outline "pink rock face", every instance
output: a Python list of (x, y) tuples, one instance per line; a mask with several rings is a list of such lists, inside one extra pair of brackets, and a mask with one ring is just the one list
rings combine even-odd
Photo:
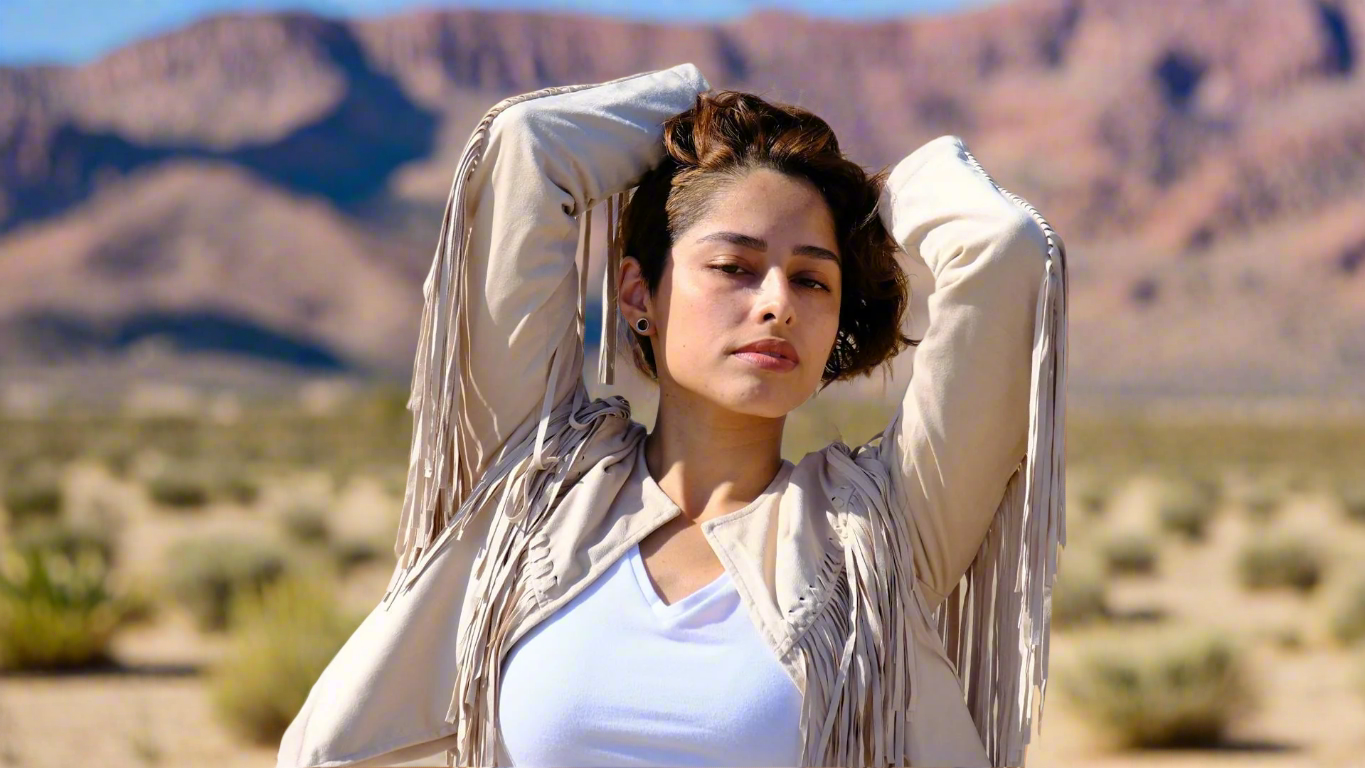
[[(86, 66), (0, 70), (0, 360), (35, 358), (34, 313), (77, 313), (113, 325), (137, 310), (171, 310), (211, 302), (270, 331), (325, 345), (348, 358), (398, 369), (409, 364), (411, 340), (397, 345), (391, 335), (416, 326), (417, 296), (456, 155), (480, 113), (500, 97), (558, 83), (586, 83), (692, 60), (717, 87), (748, 90), (810, 108), (831, 122), (848, 153), (872, 168), (890, 163), (940, 133), (962, 134), (1001, 184), (1032, 201), (1066, 239), (1073, 263), (1072, 378), (1077, 392), (1316, 392), (1351, 386), (1365, 369), (1364, 291), (1365, 93), (1358, 47), (1365, 16), (1362, 2), (1019, 0), (961, 14), (854, 23), (765, 11), (725, 24), (659, 25), (584, 16), (480, 11), (423, 12), (350, 22), (298, 14), (222, 16), (127, 47)], [(205, 269), (218, 262), (232, 280), (207, 279)]]

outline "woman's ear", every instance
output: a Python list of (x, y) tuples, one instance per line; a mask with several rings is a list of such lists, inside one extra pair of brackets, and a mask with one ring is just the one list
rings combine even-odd
[(632, 256), (623, 256), (620, 261), (620, 273), (618, 279), (618, 301), (620, 310), (628, 325), (632, 327), (640, 317), (649, 317), (651, 323), (657, 322), (652, 316), (651, 298), (639, 261)]

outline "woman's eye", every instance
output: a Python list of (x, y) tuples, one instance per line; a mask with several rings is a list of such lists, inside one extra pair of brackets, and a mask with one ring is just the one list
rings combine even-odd
[[(721, 264), (711, 267), (726, 274), (733, 275), (742, 274), (746, 271), (741, 265), (735, 264)], [(802, 284), (814, 289), (821, 290), (830, 291), (829, 286), (823, 282), (819, 280), (811, 278), (798, 278), (797, 281)]]

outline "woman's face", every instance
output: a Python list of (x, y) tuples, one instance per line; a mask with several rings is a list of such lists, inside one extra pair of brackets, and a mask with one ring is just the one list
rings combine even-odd
[[(818, 387), (838, 330), (841, 290), (840, 256), (832, 213), (818, 190), (809, 181), (761, 168), (724, 187), (711, 202), (708, 213), (676, 236), (655, 296), (643, 298), (653, 327), (651, 337), (661, 389), (680, 388), (734, 412), (770, 418), (782, 417), (808, 399)], [(637, 307), (643, 290), (637, 265), (627, 268), (627, 284), (633, 271), (636, 286), (623, 286), (623, 311), (631, 324), (642, 312), (630, 310), (624, 293), (633, 289)], [(786, 341), (771, 348), (743, 351), (752, 342)]]

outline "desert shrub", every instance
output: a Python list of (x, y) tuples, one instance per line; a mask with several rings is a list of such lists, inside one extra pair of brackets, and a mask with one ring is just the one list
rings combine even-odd
[(1102, 515), (1106, 508), (1112, 492), (1110, 483), (1093, 471), (1088, 473), (1074, 473), (1067, 478), (1067, 490), (1070, 494), (1069, 505), (1074, 504), (1077, 509), (1090, 516), (1095, 517)]
[(363, 464), (358, 458), (352, 457), (331, 462), (325, 468), (329, 480), (335, 488), (345, 487), (356, 478), (366, 474)]
[(218, 491), (225, 498), (242, 505), (251, 505), (259, 499), (260, 493), (260, 484), (252, 473), (244, 466), (233, 465), (226, 468), (221, 472), (218, 484)]
[(138, 579), (121, 590), (121, 595), (124, 602), (123, 621), (124, 626), (143, 624), (154, 620), (160, 616), (163, 604), (163, 600), (160, 588), (141, 579)]
[(81, 549), (74, 558), (62, 552), (37, 548), (21, 551), (11, 546), (0, 557), (0, 668), (32, 670), (75, 668), (106, 662), (112, 638), (127, 616), (128, 604), (107, 587), (108, 565), (95, 550)]
[(1163, 529), (1181, 536), (1190, 541), (1202, 541), (1206, 536), (1208, 524), (1214, 516), (1216, 500), (1209, 493), (1190, 483), (1168, 483), (1158, 495), (1157, 504), (1158, 519)]
[(207, 631), (219, 631), (228, 628), (231, 602), (237, 594), (247, 591), (259, 591), (285, 574), (286, 562), (283, 552), (275, 545), (244, 538), (209, 537), (182, 541), (168, 553), (167, 584), (171, 595), (191, 612), (201, 628)]
[(1108, 614), (1106, 598), (1106, 585), (1099, 564), (1089, 560), (1068, 560), (1061, 566), (1052, 594), (1052, 621), (1060, 628), (1080, 626), (1104, 619)]
[(89, 456), (103, 463), (115, 477), (125, 478), (129, 476), (138, 447), (137, 441), (130, 434), (123, 433), (119, 434), (106, 434), (96, 441), (94, 445), (90, 446), (87, 452)]
[(1365, 482), (1345, 483), (1338, 490), (1339, 500), (1348, 518), (1354, 522), (1365, 523)]
[(217, 713), (230, 728), (252, 742), (264, 745), (276, 745), (304, 702), (312, 686), (363, 618), (342, 613), (324, 582), (316, 578), (287, 577), (266, 588), (260, 595), (245, 594), (233, 603), (233, 631), (229, 650), (210, 674), (210, 692)]
[(1365, 639), (1365, 579), (1355, 584), (1341, 599), (1335, 610), (1331, 620), (1332, 635), (1342, 644), (1351, 645)]
[(386, 494), (402, 498), (406, 492), (408, 468), (399, 465), (386, 468), (380, 475), (382, 488)]
[(1218, 476), (1202, 472), (1190, 478), (1188, 482), (1198, 496), (1205, 502), (1211, 506), (1216, 506), (1221, 501), (1224, 494), (1223, 482)]
[(1273, 519), (1281, 508), (1284, 493), (1283, 488), (1266, 480), (1261, 480), (1253, 483), (1243, 490), (1239, 500), (1249, 516), (1254, 520), (1261, 522), (1265, 522)]
[(64, 500), (59, 469), (49, 464), (27, 463), (18, 468), (12, 469), (4, 481), (3, 498), (11, 524), (21, 524), (36, 518), (52, 519), (59, 515)]
[(33, 550), (55, 551), (71, 559), (77, 558), (82, 550), (92, 550), (110, 567), (116, 564), (117, 551), (114, 532), (107, 526), (90, 523), (78, 523), (61, 519), (42, 519), (31, 521), (19, 527), (14, 536), (14, 546), (22, 552)]
[(302, 543), (324, 543), (330, 539), (329, 523), (325, 508), (310, 502), (298, 502), (286, 508), (281, 516), (281, 523), (289, 537)]
[(1257, 590), (1287, 587), (1302, 592), (1311, 591), (1320, 583), (1323, 570), (1323, 557), (1318, 548), (1301, 539), (1281, 539), (1261, 538), (1245, 544), (1238, 557), (1238, 572), (1240, 583), (1247, 589)]
[(1253, 709), (1255, 697), (1240, 651), (1225, 637), (1188, 630), (1105, 639), (1084, 650), (1059, 683), (1080, 714), (1122, 748), (1200, 747), (1218, 745), (1224, 738), (1228, 726)]
[(1109, 573), (1116, 575), (1144, 575), (1153, 573), (1156, 569), (1157, 553), (1155, 542), (1146, 534), (1136, 531), (1119, 533), (1111, 536), (1103, 545), (1103, 555)]
[(150, 497), (156, 503), (173, 510), (192, 511), (200, 508), (209, 503), (211, 496), (212, 482), (207, 473), (201, 465), (184, 462), (170, 462), (154, 472), (147, 481), (147, 486)]
[(368, 538), (347, 538), (337, 541), (332, 547), (332, 555), (339, 570), (344, 575), (356, 567), (373, 562), (379, 559), (382, 551), (378, 542)]
[(1277, 648), (1284, 651), (1298, 651), (1303, 649), (1305, 642), (1302, 631), (1296, 626), (1288, 625), (1267, 629), (1263, 635)]

